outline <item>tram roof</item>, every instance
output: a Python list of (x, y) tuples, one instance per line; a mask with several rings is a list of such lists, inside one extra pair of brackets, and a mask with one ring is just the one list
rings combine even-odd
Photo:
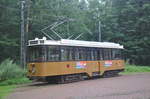
[(117, 44), (119, 43), (105, 42), (100, 42), (88, 41), (74, 40), (62, 39), (57, 41), (55, 40), (45, 40), (47, 39), (43, 37), (43, 39), (40, 39), (36, 38), (33, 40), (29, 40), (28, 42), (28, 46), (43, 45), (56, 45), (71, 46), (77, 46), (86, 47), (90, 47), (105, 48), (112, 48), (123, 49), (123, 45)]

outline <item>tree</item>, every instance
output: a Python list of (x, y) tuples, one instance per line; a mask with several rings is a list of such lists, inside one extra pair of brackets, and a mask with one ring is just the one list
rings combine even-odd
[[(45, 36), (41, 30), (46, 27), (56, 22), (58, 26), (53, 27), (53, 32), (50, 28), (43, 30), (54, 39), (58, 40), (60, 37), (54, 33), (54, 31), (64, 38), (76, 39), (92, 41), (98, 41), (98, 36), (101, 29), (102, 35), (102, 41), (113, 42), (119, 43), (124, 45), (125, 49), (124, 51), (126, 58), (135, 64), (144, 65), (150, 65), (150, 50), (149, 52), (150, 46), (150, 1), (148, 0), (31, 0), (30, 16), (29, 23), (29, 39), (32, 39), (36, 37), (40, 37)], [(9, 57), (19, 61), (20, 29), (20, 12), (19, 5), (17, 0), (1, 0), (0, 3), (0, 33), (0, 47), (1, 51), (0, 56), (0, 61), (4, 60), (4, 59)], [(58, 25), (59, 24), (64, 21), (64, 24)], [(101, 25), (98, 24), (101, 23)]]

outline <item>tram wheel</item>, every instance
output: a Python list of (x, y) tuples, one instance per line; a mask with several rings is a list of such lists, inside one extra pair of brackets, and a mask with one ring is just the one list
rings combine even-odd
[(102, 77), (107, 78), (111, 77), (115, 77), (119, 75), (118, 72), (119, 71), (108, 71), (104, 72), (104, 74), (102, 76)]
[(63, 84), (68, 83), (80, 81), (85, 79), (83, 78), (82, 74), (73, 74), (71, 75), (63, 75), (58, 78), (58, 82), (56, 83), (61, 84)]

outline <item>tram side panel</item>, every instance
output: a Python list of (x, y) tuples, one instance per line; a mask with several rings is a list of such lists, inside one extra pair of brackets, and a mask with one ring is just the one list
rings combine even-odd
[(63, 75), (72, 74), (85, 73), (89, 74), (87, 75), (92, 77), (93, 75), (93, 73), (101, 73), (101, 76), (105, 71), (118, 70), (123, 70), (124, 68), (124, 61), (122, 60), (105, 60), (101, 61), (77, 61), (73, 62), (75, 61), (59, 62), (50, 62), (34, 63), (29, 63), (28, 66), (29, 70), (28, 68), (28, 76), (40, 76), (38, 77), (51, 76)]
[(124, 70), (124, 61), (122, 60), (103, 60), (105, 61), (100, 61), (100, 69), (101, 75), (106, 71), (119, 70), (117, 71), (121, 70)]
[(92, 73), (95, 72), (99, 72), (99, 70), (98, 61), (74, 61), (76, 62), (72, 61), (73, 62), (68, 61), (66, 62), (50, 62), (34, 63), (29, 63), (28, 66), (29, 70), (28, 68), (28, 76), (53, 76), (60, 75), (73, 74), (82, 73), (86, 73), (90, 76), (92, 76)]

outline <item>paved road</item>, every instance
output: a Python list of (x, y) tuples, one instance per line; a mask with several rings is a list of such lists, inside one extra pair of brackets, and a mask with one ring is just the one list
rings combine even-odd
[(105, 78), (89, 80), (82, 81), (73, 83), (65, 84), (42, 84), (44, 83), (38, 84), (33, 84), (24, 86), (17, 88), (9, 97), (8, 95), (8, 99), (150, 99), (150, 73), (142, 73), (140, 74), (124, 75), (116, 77), (110, 78)]

